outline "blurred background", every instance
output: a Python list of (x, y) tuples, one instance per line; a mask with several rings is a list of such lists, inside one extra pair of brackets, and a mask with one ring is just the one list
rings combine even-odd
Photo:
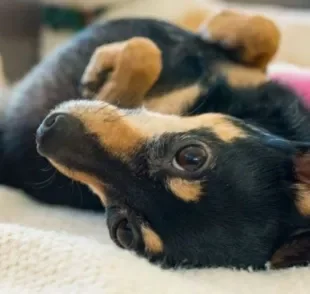
[[(85, 0), (0, 0), (0, 52), (3, 58), (6, 75), (11, 82), (15, 82), (25, 75), (39, 60), (48, 54), (63, 42), (92, 22), (99, 18), (103, 20), (115, 17), (143, 15), (157, 16), (163, 18), (176, 17), (176, 13), (181, 13), (191, 6), (197, 0)], [(225, 0), (229, 4), (236, 4), (242, 7), (246, 5), (257, 7), (273, 7), (273, 12), (283, 8), (286, 11), (296, 11), (296, 14), (310, 10), (310, 0), (241, 0), (237, 1), (229, 0)], [(207, 9), (211, 6), (218, 4), (218, 0), (200, 0), (200, 5), (205, 5)]]

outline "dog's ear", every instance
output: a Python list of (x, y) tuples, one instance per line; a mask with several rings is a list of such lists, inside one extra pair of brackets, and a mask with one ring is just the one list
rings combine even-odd
[(274, 148), (285, 153), (292, 159), (293, 165), (293, 180), (292, 187), (294, 195), (294, 200), (298, 213), (302, 219), (309, 223), (309, 229), (310, 227), (310, 142), (305, 142), (291, 141), (272, 135), (268, 133), (262, 133), (262, 143), (269, 147)]
[(295, 188), (295, 201), (297, 209), (301, 216), (305, 218), (310, 220), (310, 147), (304, 146), (300, 151), (295, 154), (293, 159), (294, 161), (295, 175), (296, 179)]
[(256, 15), (253, 16), (239, 13), (229, 10), (224, 10), (211, 18), (200, 26), (199, 33), (202, 37), (215, 42), (218, 42), (227, 48), (238, 50), (240, 61), (246, 65), (264, 70), (265, 72), (267, 65), (275, 55), (278, 49), (280, 41), (280, 31), (274, 22), (262, 16)]
[(292, 236), (278, 249), (274, 253), (270, 261), (270, 265), (271, 269), (282, 269), (294, 266), (307, 266), (310, 262), (310, 231), (305, 231)]
[(298, 142), (290, 141), (269, 135), (265, 133), (265, 137), (262, 141), (268, 146), (281, 151), (285, 153), (292, 158), (294, 170), (293, 168), (294, 177), (292, 185), (294, 201), (295, 202), (297, 215), (294, 216), (294, 222), (296, 227), (301, 229), (296, 229), (296, 232), (287, 239), (283, 243), (275, 252), (270, 260), (271, 268), (276, 269), (285, 268), (295, 266), (303, 266), (310, 263), (310, 143), (304, 142)]

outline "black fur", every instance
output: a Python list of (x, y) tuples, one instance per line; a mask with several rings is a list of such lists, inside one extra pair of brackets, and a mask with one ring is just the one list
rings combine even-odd
[[(193, 266), (229, 266), (262, 268), (280, 244), (303, 223), (294, 205), (295, 185), (294, 163), (290, 154), (266, 141), (265, 132), (278, 135), (288, 140), (310, 141), (309, 127), (310, 119), (309, 112), (294, 93), (282, 86), (272, 83), (266, 83), (257, 87), (233, 88), (219, 76), (214, 82), (214, 66), (222, 62), (237, 62), (237, 52), (226, 50), (217, 45), (203, 41), (197, 36), (161, 21), (147, 20), (121, 20), (93, 26), (37, 67), (13, 92), (7, 112), (6, 123), (3, 133), (3, 145), (2, 182), (22, 189), (39, 200), (54, 204), (60, 204), (89, 209), (101, 209), (101, 205), (95, 196), (82, 185), (71, 185), (71, 180), (57, 173), (50, 182), (45, 182), (55, 171), (47, 161), (38, 155), (35, 145), (35, 133), (45, 116), (59, 103), (79, 97), (80, 79), (94, 49), (100, 45), (128, 39), (134, 36), (143, 36), (152, 39), (163, 52), (164, 68), (158, 81), (149, 93), (149, 97), (199, 82), (202, 88), (209, 88), (188, 111), (189, 115), (212, 112), (228, 114), (242, 120), (231, 122), (256, 136), (238, 140), (231, 146), (223, 144), (205, 128), (193, 130), (185, 134), (211, 145), (217, 159), (215, 168), (205, 170), (199, 179), (205, 194), (198, 203), (187, 203), (177, 198), (163, 184), (164, 178), (172, 172), (163, 168), (160, 159), (156, 167), (151, 159), (155, 146), (148, 141), (137, 153), (128, 165), (116, 159), (102, 147), (95, 136), (85, 136), (84, 128), (77, 124), (71, 142), (62, 142), (61, 137), (57, 141), (60, 152), (54, 155), (68, 167), (90, 173), (107, 184), (106, 193), (114, 199), (108, 212), (109, 226), (118, 220), (118, 206), (124, 210), (138, 241), (132, 249), (154, 261), (158, 261), (168, 266), (188, 265)], [(164, 242), (164, 250), (161, 254), (153, 255), (145, 252), (139, 228), (143, 224), (149, 224), (157, 232)], [(170, 133), (158, 139), (157, 144), (165, 149), (156, 151), (157, 157), (170, 155), (172, 146), (182, 141), (179, 134)], [(88, 143), (87, 156), (75, 157), (80, 151), (80, 140)], [(113, 229), (110, 236), (115, 239)]]

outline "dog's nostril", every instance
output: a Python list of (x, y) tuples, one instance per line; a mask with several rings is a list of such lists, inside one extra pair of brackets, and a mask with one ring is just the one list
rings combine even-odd
[(51, 129), (55, 124), (56, 126), (56, 123), (63, 121), (65, 121), (65, 115), (63, 114), (54, 114), (46, 118), (44, 122), (44, 127), (47, 129)]
[(46, 128), (47, 126), (48, 128), (52, 127), (55, 123), (58, 116), (57, 115), (53, 115), (49, 117), (45, 120), (44, 124)]

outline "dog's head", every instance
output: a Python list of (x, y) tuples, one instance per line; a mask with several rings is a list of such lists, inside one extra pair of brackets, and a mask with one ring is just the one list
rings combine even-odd
[(124, 110), (100, 101), (80, 101), (63, 103), (45, 119), (37, 133), (38, 152), (44, 156), (60, 171), (73, 179), (88, 185), (101, 199), (107, 208), (108, 225), (112, 239), (120, 246), (134, 251), (150, 259), (168, 266), (213, 266), (262, 267), (290, 234), (307, 223), (306, 218), (310, 211), (308, 198), (310, 173), (307, 169), (309, 145), (282, 140), (232, 117), (213, 113), (190, 117), (183, 117), (153, 113), (144, 109)]

